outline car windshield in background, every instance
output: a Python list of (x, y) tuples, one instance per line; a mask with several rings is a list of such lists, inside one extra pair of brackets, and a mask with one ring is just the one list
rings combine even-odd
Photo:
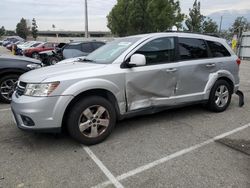
[(91, 60), (91, 63), (110, 64), (133, 44), (139, 40), (140, 39), (142, 39), (139, 37), (128, 37), (130, 38), (125, 38), (117, 39), (101, 47), (87, 56), (86, 59)]

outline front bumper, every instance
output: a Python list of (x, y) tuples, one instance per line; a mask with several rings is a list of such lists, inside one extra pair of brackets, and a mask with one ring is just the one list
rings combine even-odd
[[(74, 96), (64, 96), (42, 97), (19, 96), (14, 93), (12, 98), (11, 107), (16, 123), (17, 127), (23, 130), (33, 131), (38, 132), (60, 132), (62, 123), (63, 116), (67, 106)], [(25, 119), (29, 119), (33, 122), (30, 126)]]

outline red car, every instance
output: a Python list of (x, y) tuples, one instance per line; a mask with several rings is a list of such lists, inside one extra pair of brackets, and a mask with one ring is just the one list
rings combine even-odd
[(34, 48), (30, 48), (25, 50), (23, 53), (25, 56), (34, 58), (38, 59), (39, 57), (39, 52), (50, 50), (54, 50), (57, 45), (57, 43), (48, 42), (46, 43), (41, 44)]

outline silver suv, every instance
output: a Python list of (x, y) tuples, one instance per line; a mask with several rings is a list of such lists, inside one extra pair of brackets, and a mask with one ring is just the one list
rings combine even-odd
[(72, 137), (85, 144), (96, 144), (108, 137), (118, 120), (136, 115), (152, 113), (163, 109), (195, 103), (205, 103), (211, 111), (220, 112), (226, 110), (230, 103), (232, 94), (239, 89), (239, 67), (240, 61), (228, 45), (224, 39), (204, 35), (173, 32), (174, 33), (159, 33), (131, 36), (117, 39), (107, 44), (85, 57), (75, 59), (70, 62), (39, 69), (26, 73), (20, 77), (17, 88), (13, 95), (11, 107), (18, 127), (25, 130), (53, 132), (66, 128)]

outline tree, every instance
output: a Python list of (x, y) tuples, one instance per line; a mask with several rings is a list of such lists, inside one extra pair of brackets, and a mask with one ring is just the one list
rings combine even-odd
[(148, 6), (147, 10), (150, 18), (150, 23), (152, 23), (152, 24), (151, 32), (161, 32), (166, 30), (170, 30), (173, 26), (176, 26), (178, 28), (182, 27), (181, 26), (181, 24), (184, 18), (184, 14), (181, 14), (180, 4), (179, 1), (169, 0), (160, 0), (154, 1), (156, 0), (151, 0), (148, 5)]
[(118, 0), (116, 5), (113, 8), (107, 17), (108, 23), (107, 27), (111, 30), (111, 32), (119, 36), (124, 36), (128, 35), (129, 25), (128, 18), (129, 20), (129, 11), (131, 10), (129, 7), (131, 0)]
[(202, 32), (205, 33), (217, 33), (218, 31), (218, 27), (217, 23), (212, 20), (212, 19), (208, 17), (202, 24)]
[(26, 39), (29, 33), (29, 29), (28, 29), (26, 20), (23, 18), (22, 18), (19, 23), (18, 23), (16, 27), (16, 31), (17, 35), (25, 39)]
[(118, 0), (117, 3), (110, 12), (107, 17), (108, 21), (108, 27), (114, 35), (123, 36), (134, 34), (146, 33), (151, 32), (163, 31), (167, 30), (171, 28), (175, 25), (179, 28), (184, 18), (184, 14), (181, 14), (180, 4), (178, 0)]
[(6, 34), (6, 31), (3, 25), (0, 29), (0, 37)]
[(36, 21), (34, 17), (32, 20), (32, 26), (31, 31), (32, 29), (32, 35), (35, 40), (37, 39), (38, 35), (38, 28), (37, 30), (38, 27), (36, 23)]
[(231, 28), (230, 27), (230, 32), (234, 34), (238, 34), (236, 35), (241, 36), (242, 34), (242, 32), (247, 31), (249, 28), (250, 30), (250, 24), (245, 17), (237, 17), (234, 22)]
[(189, 16), (185, 22), (186, 25), (189, 31), (194, 32), (202, 32), (202, 25), (205, 18), (201, 13), (200, 8), (201, 7), (200, 2), (196, 2), (198, 1), (196, 0), (195, 1), (193, 5), (193, 8), (191, 9), (189, 9)]
[(148, 6), (149, 0), (132, 0), (130, 6), (133, 7), (130, 13), (129, 20), (130, 25), (129, 29), (129, 33), (134, 34), (146, 33), (149, 32), (150, 28), (150, 23), (149, 16), (147, 12), (147, 8)]

